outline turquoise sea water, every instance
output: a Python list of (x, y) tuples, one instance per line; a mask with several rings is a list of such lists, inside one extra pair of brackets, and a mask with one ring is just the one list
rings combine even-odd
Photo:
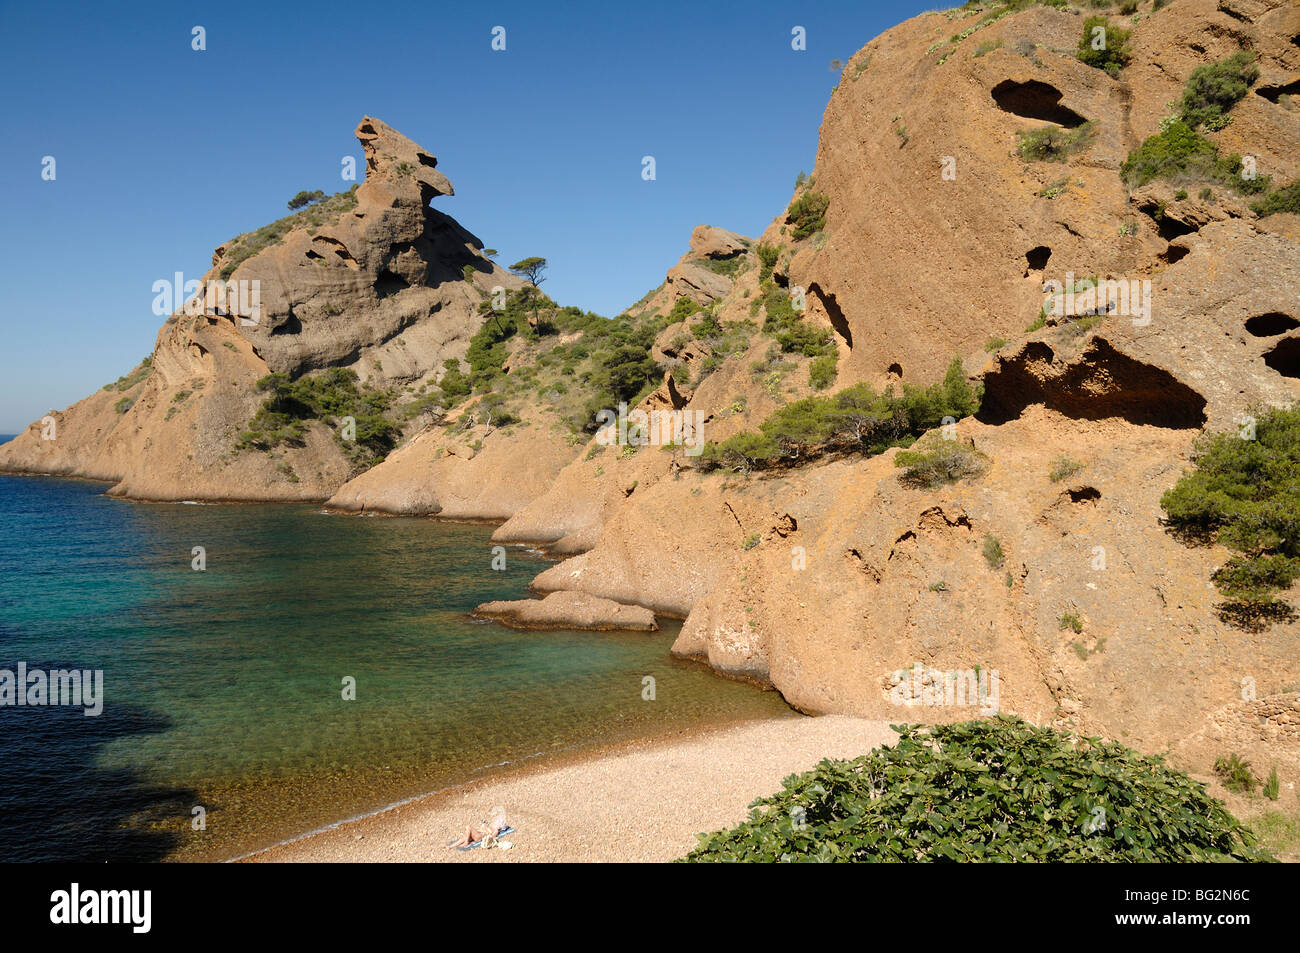
[[(406, 797), (468, 779), (491, 765), (707, 723), (788, 713), (778, 696), (724, 680), (667, 654), (677, 625), (658, 633), (521, 632), (466, 617), (483, 600), (520, 597), (545, 560), (523, 549), (509, 548), (505, 572), (491, 571), (490, 526), (419, 520), (326, 515), (316, 506), (137, 505), (107, 498), (102, 483), (0, 476), (0, 667), (103, 669), (105, 713), (85, 718), (80, 709), (0, 707), (0, 857), (7, 859), (176, 859), (228, 857)], [(206, 570), (191, 568), (196, 545), (206, 549)], [(206, 811), (206, 830), (192, 830), (194, 807)], [(655, 678), (655, 700), (643, 700), (644, 677)], [(344, 700), (344, 678), (355, 679), (356, 700)]]

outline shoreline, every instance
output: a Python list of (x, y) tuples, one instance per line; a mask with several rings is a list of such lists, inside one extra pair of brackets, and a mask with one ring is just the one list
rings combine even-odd
[(255, 859), (259, 855), (293, 845), (305, 840), (389, 813), (410, 805), (473, 790), (482, 785), (524, 778), (574, 765), (614, 758), (638, 750), (647, 750), (677, 744), (746, 726), (797, 720), (812, 717), (790, 708), (770, 716), (743, 716), (684, 727), (669, 727), (649, 735), (588, 744), (580, 743), (556, 750), (543, 750), (508, 760), (475, 768), (462, 780), (416, 793), (359, 813), (324, 823), (310, 830), (291, 835), (279, 841), (225, 858), (205, 858), (196, 862), (240, 863)]
[[(684, 729), (510, 765), (460, 784), (420, 795), (358, 817), (345, 819), (262, 849), (232, 858), (229, 862), (499, 862), (668, 861), (684, 855), (695, 845), (696, 835), (743, 821), (754, 798), (778, 792), (783, 778), (812, 768), (824, 758), (856, 757), (896, 737), (886, 722), (839, 715), (812, 716), (793, 714)], [(448, 851), (444, 845), (484, 818), (497, 803), (503, 805), (516, 832), (508, 836), (513, 850)]]

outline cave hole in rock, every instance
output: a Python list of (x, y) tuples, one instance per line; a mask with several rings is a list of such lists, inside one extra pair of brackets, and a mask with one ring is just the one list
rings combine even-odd
[(280, 335), (299, 334), (303, 330), (301, 322), (291, 308), (288, 313), (281, 322), (272, 326), (270, 332), (272, 336)]
[(1255, 92), (1276, 105), (1282, 95), (1293, 95), (1300, 94), (1300, 79), (1285, 84), (1271, 85), (1262, 85), (1256, 88)]
[(381, 270), (375, 283), (375, 292), (379, 298), (384, 298), (397, 293), (410, 287), (409, 282), (387, 268)]
[(896, 378), (901, 379), (903, 375), (903, 370), (901, 364), (897, 363), (891, 363), (887, 369), (887, 374)]
[(310, 260), (323, 260), (324, 256), (312, 249), (308, 249), (306, 253), (306, 258)]
[(1085, 117), (1060, 104), (1063, 93), (1049, 84), (1036, 80), (1030, 80), (1024, 83), (1005, 79), (991, 90), (992, 97), (1000, 109), (1023, 118), (1040, 120), (1058, 124), (1067, 128), (1075, 128), (1086, 122)]
[(1245, 323), (1245, 329), (1252, 335), (1258, 337), (1268, 337), (1275, 336), (1300, 327), (1300, 321), (1286, 314), (1279, 312), (1269, 312), (1249, 318)]
[(1160, 260), (1168, 264), (1173, 264), (1190, 254), (1190, 249), (1185, 245), (1171, 244), (1167, 246), (1166, 250), (1157, 256)]
[(1082, 486), (1077, 488), (1067, 488), (1065, 494), (1071, 503), (1076, 503), (1095, 502), (1101, 498), (1101, 492), (1092, 486)]
[(1166, 209), (1162, 210), (1160, 204), (1155, 201), (1148, 201), (1139, 206), (1139, 211), (1149, 216), (1155, 224), (1160, 237), (1168, 241), (1198, 232), (1198, 226), (1178, 219), (1170, 215)]
[(1286, 377), (1296, 379), (1300, 378), (1300, 338), (1288, 338), (1281, 341), (1273, 348), (1263, 355), (1266, 365)]
[(1040, 405), (1068, 417), (1089, 421), (1118, 417), (1133, 423), (1176, 429), (1199, 429), (1206, 421), (1206, 399), (1164, 369), (1139, 361), (1121, 352), (1104, 339), (1096, 336), (1076, 360), (1063, 365), (1044, 342), (1031, 342), (1013, 360), (1004, 360), (984, 377), (984, 397), (976, 418), (985, 424), (1001, 425), (1016, 419), (1031, 405)]
[(1024, 276), (1028, 277), (1031, 271), (1044, 271), (1051, 256), (1051, 247), (1040, 245), (1029, 250), (1025, 255), (1027, 266)]

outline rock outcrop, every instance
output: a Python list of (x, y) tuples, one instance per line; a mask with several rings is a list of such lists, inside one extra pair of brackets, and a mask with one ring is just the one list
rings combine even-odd
[(531, 599), (491, 602), (480, 605), (471, 613), (474, 617), (493, 620), (515, 628), (528, 629), (567, 629), (656, 631), (658, 627), (652, 611), (640, 606), (625, 605), (613, 601), (575, 592), (555, 592), (542, 599)]
[[(482, 243), (448, 216), (428, 206), (429, 200), (454, 191), (432, 155), (377, 119), (365, 117), (356, 130), (366, 156), (367, 176), (359, 186), (295, 216), (221, 244), (201, 284), (201, 306), (177, 308), (161, 328), (149, 361), (117, 383), (27, 429), (0, 450), (0, 471), (61, 474), (114, 481), (113, 494), (141, 500), (325, 500), (355, 473), (333, 430), (319, 421), (310, 426), (300, 446), (287, 445), (270, 452), (237, 449), (236, 440), (266, 398), (254, 384), (273, 371), (296, 376), (321, 368), (347, 368), (356, 372), (362, 385), (395, 390), (399, 403), (439, 379), (445, 360), (463, 358), (482, 319), (477, 309), (490, 287), (519, 288), (522, 282), (480, 255)], [(245, 290), (218, 297), (204, 292), (227, 282)]]

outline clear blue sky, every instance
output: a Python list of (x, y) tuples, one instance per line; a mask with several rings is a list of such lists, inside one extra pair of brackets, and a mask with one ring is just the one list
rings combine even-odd
[[(706, 222), (755, 236), (789, 200), (797, 172), (811, 169), (823, 110), (838, 76), (831, 68), (885, 29), (934, 4), (905, 0), (819, 2), (503, 3), (22, 3), (0, 1), (0, 77), (5, 114), (0, 133), (0, 172), (8, 187), (0, 232), (4, 288), (0, 300), (0, 432), (15, 432), (51, 408), (62, 408), (127, 371), (151, 350), (161, 319), (152, 313), (152, 283), (182, 270), (188, 280), (205, 272), (217, 243), (286, 214), (285, 201), (300, 189), (342, 190), (341, 156), (362, 154), (352, 132), (364, 113), (381, 118), (437, 155), (458, 194), (433, 201), (510, 262), (532, 254), (551, 261), (547, 290), (557, 301), (612, 315), (641, 297), (685, 251), (691, 227)], [(791, 29), (806, 27), (807, 51), (791, 50)], [(491, 29), (506, 27), (506, 52), (491, 50)], [(193, 26), (206, 27), (206, 52), (191, 50)], [(644, 155), (656, 158), (657, 180), (640, 178)], [(56, 180), (41, 179), (42, 157), (56, 158)]]

